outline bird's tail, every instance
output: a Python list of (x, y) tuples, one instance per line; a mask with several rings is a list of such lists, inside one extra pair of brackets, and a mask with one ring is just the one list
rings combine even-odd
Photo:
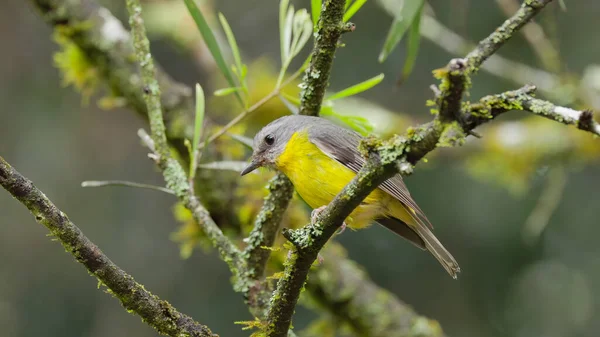
[(406, 223), (399, 219), (390, 217), (378, 219), (376, 221), (393, 232), (409, 240), (410, 242), (423, 249), (427, 249), (440, 263), (451, 276), (455, 279), (457, 278), (457, 273), (460, 272), (460, 267), (452, 255), (448, 252), (431, 231), (425, 224), (419, 222), (412, 226), (407, 225)]

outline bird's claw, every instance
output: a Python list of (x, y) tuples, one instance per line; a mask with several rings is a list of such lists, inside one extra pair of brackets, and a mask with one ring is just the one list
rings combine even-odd
[[(327, 206), (321, 206), (311, 211), (311, 223), (313, 224), (316, 222), (317, 218), (320, 214), (326, 207)], [(337, 233), (338, 235), (343, 233), (345, 230), (347, 226), (345, 220), (337, 231)]]
[(317, 218), (320, 214), (326, 207), (327, 206), (322, 206), (312, 210), (311, 215), (311, 223), (313, 223), (314, 224), (316, 222)]

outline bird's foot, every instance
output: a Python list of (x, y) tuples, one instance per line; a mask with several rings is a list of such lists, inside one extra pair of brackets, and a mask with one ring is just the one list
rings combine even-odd
[[(322, 206), (315, 209), (311, 212), (311, 223), (313, 224), (316, 222), (317, 218), (320, 214), (326, 207), (327, 206)], [(342, 234), (345, 230), (347, 226), (345, 220), (337, 231), (337, 235)]]
[(337, 235), (338, 235), (342, 234), (345, 230), (347, 226), (346, 222), (344, 221), (340, 227), (337, 231)]
[(320, 214), (326, 207), (327, 206), (322, 206), (315, 209), (311, 212), (311, 223), (313, 223), (314, 224), (316, 222), (317, 218)]

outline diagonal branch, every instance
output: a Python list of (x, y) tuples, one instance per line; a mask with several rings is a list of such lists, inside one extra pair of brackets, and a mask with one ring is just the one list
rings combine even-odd
[(180, 163), (171, 156), (166, 136), (166, 129), (163, 121), (160, 97), (160, 88), (156, 76), (156, 72), (150, 50), (141, 14), (141, 7), (138, 0), (127, 0), (127, 6), (130, 16), (130, 24), (132, 31), (135, 52), (141, 67), (142, 81), (144, 85), (144, 95), (150, 123), (156, 156), (154, 158), (161, 169), (168, 189), (173, 191), (176, 195), (192, 213), (196, 222), (201, 225), (204, 231), (218, 250), (223, 260), (229, 264), (230, 268), (235, 274), (241, 264), (240, 253), (236, 246), (224, 235), (219, 227), (214, 223), (209, 214), (196, 197), (183, 169)]
[(64, 248), (75, 257), (77, 261), (84, 265), (88, 271), (107, 287), (114, 296), (118, 298), (126, 309), (140, 316), (144, 322), (156, 329), (159, 333), (168, 336), (177, 336), (184, 335), (200, 337), (216, 336), (209, 328), (196, 322), (190, 317), (179, 312), (167, 302), (159, 298), (148, 291), (131, 276), (117, 266), (92, 242), (86, 237), (82, 231), (39, 190), (34, 186), (32, 182), (23, 176), (0, 157), (0, 184), (30, 211), (35, 217), (37, 222), (47, 227), (53, 236), (59, 239)]

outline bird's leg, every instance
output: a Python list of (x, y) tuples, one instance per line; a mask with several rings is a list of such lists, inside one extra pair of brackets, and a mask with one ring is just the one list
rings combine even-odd
[[(327, 206), (322, 206), (315, 209), (311, 212), (311, 223), (315, 224), (314, 223), (316, 222), (317, 218), (320, 214), (326, 207)], [(347, 226), (346, 222), (344, 221), (338, 230), (337, 235), (342, 234), (345, 230)]]

